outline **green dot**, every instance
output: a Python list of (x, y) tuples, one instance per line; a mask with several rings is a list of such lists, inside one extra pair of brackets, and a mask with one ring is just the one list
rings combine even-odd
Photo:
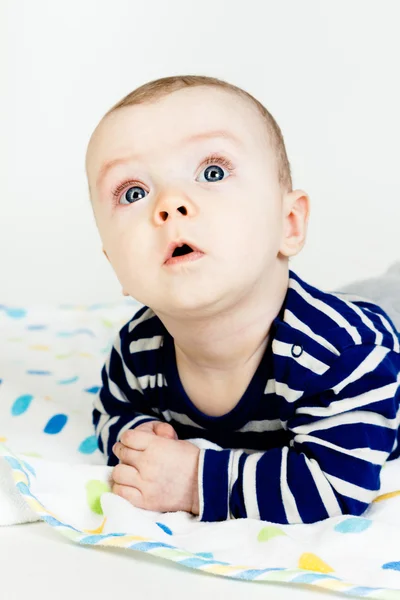
[(266, 526), (259, 531), (257, 539), (260, 542), (265, 542), (275, 537), (280, 536), (284, 536), (287, 534), (279, 528), (275, 526)]
[(94, 513), (101, 515), (104, 514), (101, 507), (100, 498), (102, 494), (107, 492), (111, 492), (110, 486), (106, 483), (102, 481), (98, 480), (89, 480), (86, 485), (86, 489), (87, 501), (90, 508)]

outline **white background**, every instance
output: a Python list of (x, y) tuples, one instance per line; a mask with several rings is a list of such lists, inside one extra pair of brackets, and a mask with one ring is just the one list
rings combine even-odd
[(399, 110), (400, 4), (397, 0), (315, 0), (245, 1), (126, 0), (4, 1), (0, 4), (1, 73), (0, 138), (0, 303), (23, 305), (32, 302), (95, 303), (122, 299), (120, 284), (101, 251), (101, 244), (90, 206), (84, 166), (86, 147), (91, 133), (105, 112), (128, 92), (151, 79), (176, 74), (200, 74), (216, 76), (245, 88), (259, 99), (275, 117), (283, 132), (292, 169), (294, 187), (305, 189), (311, 197), (311, 216), (306, 246), (290, 266), (313, 284), (331, 291), (356, 279), (380, 274), (400, 256)]

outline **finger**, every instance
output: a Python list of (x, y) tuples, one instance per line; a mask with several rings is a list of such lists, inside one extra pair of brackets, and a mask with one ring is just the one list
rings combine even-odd
[(112, 488), (112, 492), (127, 500), (132, 504), (138, 508), (144, 508), (143, 501), (143, 497), (141, 492), (136, 488), (126, 485), (114, 484)]
[(134, 440), (136, 435), (139, 430), (143, 432), (148, 433), (154, 435), (153, 426), (154, 420), (149, 422), (145, 422), (144, 424), (140, 424), (133, 429), (131, 429), (124, 431), (119, 438), (116, 439), (121, 442), (127, 446), (131, 446), (132, 439)]
[(154, 432), (149, 432), (138, 430), (129, 430), (130, 436), (124, 436), (125, 442), (122, 444), (134, 450), (145, 450), (154, 439)]
[(129, 465), (138, 469), (138, 465), (142, 452), (129, 448), (123, 444), (118, 441), (113, 447), (113, 452), (119, 459), (123, 464)]
[(135, 467), (121, 463), (115, 466), (112, 472), (112, 479), (115, 483), (123, 485), (128, 485), (134, 487), (138, 487), (140, 481), (140, 477), (138, 472)]
[(178, 439), (178, 437), (174, 429), (170, 424), (162, 422), (161, 422), (154, 424), (154, 431), (158, 436), (167, 438), (172, 439)]

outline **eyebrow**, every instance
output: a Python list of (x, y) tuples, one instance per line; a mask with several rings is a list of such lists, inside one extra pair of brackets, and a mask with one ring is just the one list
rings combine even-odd
[[(191, 143), (216, 138), (226, 139), (231, 141), (240, 148), (243, 148), (243, 143), (237, 136), (230, 132), (223, 130), (215, 130), (217, 131), (202, 132), (183, 139), (178, 145), (181, 146)], [(126, 164), (135, 160), (142, 158), (141, 154), (137, 153), (129, 156), (113, 159), (104, 163), (101, 167), (96, 182), (96, 186), (98, 189), (100, 185), (108, 172), (116, 166), (120, 164)]]

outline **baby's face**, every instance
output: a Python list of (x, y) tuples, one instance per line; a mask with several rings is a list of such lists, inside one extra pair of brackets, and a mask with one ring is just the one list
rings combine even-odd
[[(160, 314), (181, 315), (185, 309), (193, 315), (202, 315), (221, 310), (244, 296), (258, 280), (271, 274), (279, 252), (283, 227), (282, 206), (282, 192), (279, 186), (276, 163), (263, 118), (251, 104), (230, 92), (210, 87), (199, 87), (180, 90), (150, 104), (125, 107), (107, 116), (98, 126), (90, 140), (87, 157), (87, 172), (95, 217), (105, 252), (125, 292)], [(205, 253), (199, 260), (172, 265), (163, 264), (169, 243), (180, 238), (190, 241)], [(120, 159), (124, 160), (105, 170), (104, 165)], [(217, 154), (206, 164), (206, 158)]]

